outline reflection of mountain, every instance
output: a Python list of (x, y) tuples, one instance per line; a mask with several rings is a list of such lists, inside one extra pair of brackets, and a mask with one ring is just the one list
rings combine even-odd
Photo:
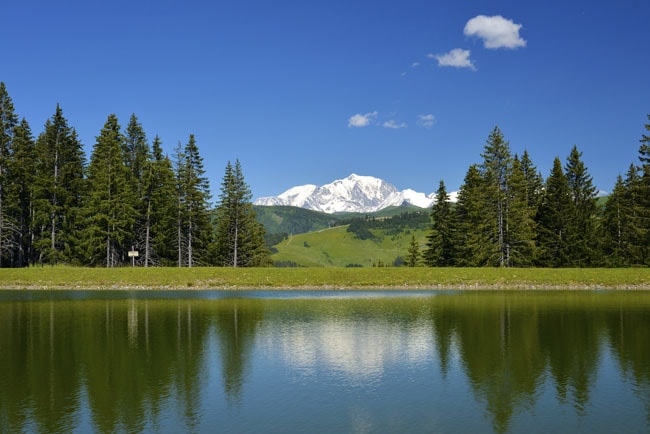
[(299, 368), (333, 370), (357, 379), (381, 375), (388, 366), (405, 363), (416, 364), (431, 360), (434, 353), (433, 335), (429, 331), (431, 327), (422, 321), (407, 328), (399, 324), (390, 323), (375, 318), (367, 321), (350, 319), (340, 320), (324, 318), (318, 322), (309, 321), (295, 322), (281, 328), (272, 323), (260, 331), (260, 338), (267, 351), (276, 352), (292, 367)]
[[(408, 298), (269, 300), (252, 299), (212, 300), (103, 300), (23, 302), (0, 302), (0, 432), (127, 431), (164, 431), (171, 417), (182, 431), (200, 431), (204, 409), (216, 405), (214, 401), (234, 403), (237, 411), (255, 406), (251, 391), (275, 394), (277, 390), (266, 390), (269, 365), (305, 372), (302, 398), (309, 400), (309, 392), (323, 386), (309, 382), (345, 378), (353, 390), (400, 381), (396, 373), (409, 375), (421, 368), (444, 389), (470, 388), (469, 401), (476, 402), (487, 411), (494, 431), (502, 432), (521, 427), (522, 420), (558, 408), (550, 417), (574, 414), (584, 431), (588, 420), (603, 422), (603, 415), (593, 415), (595, 406), (620, 421), (622, 410), (634, 411), (632, 418), (644, 413), (650, 428), (650, 294), (502, 293), (467, 292)], [(440, 389), (413, 392), (426, 408)], [(623, 390), (630, 401), (620, 403), (616, 411), (609, 408), (618, 397), (608, 393)], [(367, 405), (367, 418), (373, 418), (372, 404)], [(427, 411), (447, 411), (443, 404)], [(87, 419), (84, 426), (77, 425), (81, 414)], [(392, 393), (386, 386), (382, 393)]]

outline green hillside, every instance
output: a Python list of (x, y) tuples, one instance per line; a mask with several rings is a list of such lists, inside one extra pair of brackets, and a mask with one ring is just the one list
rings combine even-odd
[(291, 206), (256, 206), (253, 207), (257, 215), (257, 220), (265, 227), (267, 234), (297, 234), (310, 232), (338, 225), (340, 219), (336, 216), (331, 215), (324, 213)]
[(369, 229), (374, 237), (370, 239), (359, 239), (357, 235), (348, 231), (348, 225), (290, 236), (274, 246), (276, 253), (272, 254), (272, 260), (281, 264), (295, 264), (301, 266), (328, 267), (342, 267), (357, 266), (370, 267), (380, 265), (392, 266), (398, 257), (405, 257), (413, 232), (422, 247), (426, 241), (427, 231), (422, 229), (412, 230), (406, 230), (396, 234), (391, 229)]

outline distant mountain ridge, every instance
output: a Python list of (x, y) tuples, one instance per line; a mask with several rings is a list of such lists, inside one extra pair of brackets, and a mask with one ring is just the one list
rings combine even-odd
[(310, 184), (293, 187), (278, 196), (258, 198), (253, 204), (263, 206), (293, 206), (330, 214), (345, 212), (366, 213), (375, 212), (393, 206), (413, 205), (422, 208), (430, 208), (434, 201), (434, 193), (427, 194), (408, 189), (400, 191), (393, 185), (381, 179), (370, 176), (363, 176), (352, 174), (344, 179), (336, 180), (331, 183), (320, 186)]

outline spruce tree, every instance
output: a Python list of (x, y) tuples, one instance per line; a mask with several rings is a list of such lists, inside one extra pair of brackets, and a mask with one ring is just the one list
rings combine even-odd
[(34, 232), (34, 248), (37, 262), (41, 264), (73, 263), (79, 258), (80, 250), (78, 229), (81, 223), (82, 217), (79, 212), (85, 187), (84, 173), (85, 167), (85, 158), (82, 146), (74, 129), (69, 126), (60, 106), (57, 105), (54, 115), (46, 121), (43, 132), (39, 136), (35, 145), (35, 173), (33, 186)]
[(87, 262), (92, 265), (103, 265), (107, 267), (114, 267), (128, 261), (127, 253), (131, 248), (132, 231), (136, 216), (136, 211), (133, 207), (134, 200), (132, 188), (129, 184), (129, 171), (124, 162), (124, 139), (116, 115), (110, 114), (97, 139), (93, 149), (88, 170), (88, 194), (85, 206), (85, 213), (87, 224), (84, 231), (84, 243)]
[(205, 172), (203, 165), (203, 160), (200, 154), (193, 134), (190, 134), (188, 142), (181, 151), (180, 145), (177, 151), (176, 181), (177, 185), (177, 229), (178, 265), (191, 267), (195, 265), (210, 263), (209, 250), (211, 239), (211, 226), (208, 202), (210, 198), (208, 179), (204, 176)]
[(632, 256), (634, 240), (631, 236), (632, 232), (631, 222), (632, 210), (631, 196), (621, 175), (619, 175), (612, 191), (605, 205), (603, 215), (603, 235), (602, 239), (603, 265), (616, 267), (629, 266), (634, 262)]
[(506, 244), (508, 248), (508, 257), (507, 266), (533, 266), (537, 252), (537, 247), (535, 242), (536, 230), (535, 216), (537, 209), (534, 188), (526, 172), (525, 167), (515, 154), (509, 176), (509, 183), (508, 187)]
[(456, 257), (456, 215), (451, 206), (444, 182), (441, 180), (435, 196), (435, 200), (431, 212), (431, 225), (430, 232), (427, 237), (426, 249), (423, 254), (424, 263), (428, 266), (446, 267), (455, 265)]
[[(649, 134), (643, 134), (640, 140), (639, 157), (640, 165), (639, 169), (640, 173), (640, 179), (637, 187), (638, 207), (636, 214), (637, 226), (639, 230), (638, 248), (641, 264), (650, 265), (650, 134), (650, 123), (644, 125), (644, 129)], [(650, 115), (647, 115), (648, 120), (650, 121)]]
[(33, 192), (35, 156), (35, 145), (30, 126), (24, 117), (14, 130), (14, 137), (11, 148), (11, 159), (9, 167), (9, 176), (12, 181), (10, 190), (13, 206), (11, 213), (16, 223), (15, 242), (16, 252), (13, 256), (13, 266), (22, 267), (29, 265), (32, 259), (32, 244)]
[(4, 82), (0, 82), (0, 268), (9, 265), (10, 258), (12, 253), (15, 249), (14, 235), (18, 229), (16, 221), (12, 217), (10, 212), (11, 202), (9, 199), (9, 194), (11, 179), (9, 175), (10, 157), (11, 159), (10, 151), (14, 137), (14, 129), (17, 124), (17, 117), (14, 111), (13, 103), (6, 89)]
[(568, 251), (568, 266), (583, 267), (592, 265), (596, 258), (596, 246), (598, 242), (596, 231), (597, 227), (596, 202), (596, 189), (584, 163), (581, 159), (582, 154), (574, 144), (565, 166), (565, 173), (571, 195), (573, 206), (570, 213), (569, 225), (566, 236)]
[(415, 237), (415, 234), (412, 234), (408, 249), (405, 258), (405, 262), (406, 266), (411, 267), (415, 267), (419, 265), (421, 255), (420, 247)]
[(175, 260), (173, 245), (174, 241), (175, 217), (176, 207), (173, 199), (176, 194), (175, 177), (170, 159), (163, 154), (162, 143), (157, 135), (152, 144), (152, 154), (149, 160), (145, 162), (143, 173), (143, 197), (142, 202), (144, 211), (142, 215), (142, 233), (138, 247), (142, 252), (142, 262), (145, 267), (152, 265), (171, 265)]
[(573, 210), (571, 193), (567, 179), (563, 171), (560, 159), (556, 157), (550, 174), (547, 179), (541, 203), (536, 216), (538, 231), (537, 239), (540, 250), (538, 265), (545, 267), (566, 267), (569, 263), (569, 246), (567, 240), (567, 233), (570, 227), (570, 220)]
[(235, 267), (266, 266), (270, 263), (268, 250), (264, 242), (264, 228), (257, 220), (251, 201), (252, 195), (250, 189), (245, 181), (240, 162), (237, 159), (234, 166), (228, 161), (221, 187), (221, 193), (219, 197), (219, 203), (216, 209), (215, 247), (217, 264), (223, 266)]
[(458, 246), (455, 263), (461, 266), (477, 266), (484, 265), (486, 256), (485, 249), (487, 243), (484, 239), (485, 229), (486, 223), (483, 215), (485, 206), (485, 199), (483, 186), (484, 182), (477, 165), (471, 165), (468, 169), (459, 192), (456, 210), (458, 229)]

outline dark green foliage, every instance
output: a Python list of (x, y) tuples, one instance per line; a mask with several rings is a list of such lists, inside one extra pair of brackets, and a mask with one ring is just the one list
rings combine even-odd
[(135, 199), (133, 190), (129, 182), (130, 177), (128, 168), (124, 163), (124, 140), (116, 115), (110, 114), (94, 146), (88, 170), (88, 186), (89, 192), (85, 206), (86, 226), (84, 232), (84, 240), (85, 262), (94, 265), (101, 265), (112, 267), (120, 265), (128, 260), (127, 252), (132, 248), (133, 225), (136, 219)]
[(458, 219), (458, 257), (456, 263), (461, 266), (476, 266), (483, 265), (482, 256), (482, 247), (484, 243), (482, 236), (484, 231), (480, 230), (480, 226), (485, 225), (482, 214), (483, 196), (483, 180), (479, 172), (477, 165), (471, 165), (466, 174), (458, 196), (458, 202), (456, 207)]
[(5, 87), (4, 82), (0, 82), (0, 267), (4, 266), (8, 262), (16, 246), (14, 242), (14, 233), (18, 230), (17, 223), (11, 215), (9, 208), (11, 201), (9, 197), (9, 193), (11, 180), (9, 170), (11, 155), (11, 149), (14, 138), (14, 129), (17, 124), (17, 117), (14, 111), (13, 103)]
[(26, 120), (22, 119), (21, 123), (14, 128), (14, 136), (11, 147), (11, 159), (8, 168), (9, 177), (12, 181), (10, 185), (9, 194), (11, 198), (11, 214), (15, 223), (14, 240), (13, 239), (14, 250), (12, 257), (11, 265), (17, 267), (24, 267), (29, 265), (33, 255), (32, 248), (33, 188), (35, 178), (34, 167), (36, 157), (35, 152), (35, 144), (30, 127)]
[[(85, 168), (85, 158), (81, 144), (74, 129), (68, 126), (68, 121), (64, 118), (61, 108), (57, 105), (55, 113), (52, 118), (47, 120), (43, 131), (38, 137), (35, 147), (35, 172), (33, 190), (34, 259), (38, 264), (73, 263), (80, 261), (83, 249), (80, 244), (80, 228), (85, 217), (80, 214), (85, 188), (84, 172)], [(115, 166), (122, 167), (122, 159), (114, 161)]]
[(376, 238), (371, 231), (370, 231), (366, 220), (356, 219), (351, 222), (348, 227), (346, 232), (353, 233), (356, 238), (362, 240), (370, 240)]
[(598, 241), (597, 236), (596, 191), (586, 167), (581, 159), (582, 154), (574, 145), (565, 165), (565, 172), (573, 204), (570, 215), (568, 230), (566, 236), (568, 251), (568, 265), (574, 267), (592, 266), (597, 260), (596, 250)]
[(441, 179), (435, 198), (435, 202), (432, 208), (431, 215), (431, 226), (430, 233), (427, 237), (426, 249), (423, 254), (424, 263), (429, 266), (455, 266), (457, 245), (458, 241), (457, 236), (457, 232), (456, 215), (451, 206), (444, 182)]
[(536, 219), (538, 226), (538, 242), (541, 250), (538, 265), (546, 267), (563, 267), (568, 265), (569, 255), (567, 238), (573, 207), (570, 188), (566, 177), (563, 171), (560, 159), (556, 157), (550, 175), (547, 179), (545, 189)]
[(291, 206), (259, 206), (253, 205), (253, 209), (256, 213), (257, 219), (265, 228), (267, 233), (271, 234), (284, 233), (295, 235), (296, 234), (305, 233), (327, 228), (340, 225), (340, 218), (329, 214), (324, 213)]
[(541, 188), (537, 186), (537, 178), (533, 175), (536, 171), (529, 159), (525, 164), (515, 155), (509, 175), (507, 209), (506, 217), (507, 221), (506, 241), (507, 249), (507, 260), (508, 266), (532, 266), (537, 255), (537, 248), (535, 240), (536, 229), (535, 215), (537, 211), (538, 195)]
[(248, 186), (245, 182), (240, 162), (237, 160), (234, 166), (229, 162), (226, 167), (219, 199), (219, 204), (216, 209), (216, 260), (218, 265), (235, 267), (244, 266), (263, 266), (270, 265), (269, 253), (264, 240), (264, 228), (257, 220), (251, 202), (252, 195)]
[(176, 241), (178, 249), (178, 266), (184, 266), (205, 265), (211, 262), (209, 255), (209, 249), (212, 238), (212, 227), (208, 202), (210, 198), (209, 185), (203, 165), (203, 160), (199, 153), (194, 135), (190, 134), (188, 142), (181, 152), (180, 145), (177, 154), (176, 184), (177, 188), (177, 237)]
[(416, 239), (414, 234), (412, 234), (407, 253), (405, 259), (405, 265), (409, 267), (415, 267), (419, 264), (421, 256), (420, 247)]

